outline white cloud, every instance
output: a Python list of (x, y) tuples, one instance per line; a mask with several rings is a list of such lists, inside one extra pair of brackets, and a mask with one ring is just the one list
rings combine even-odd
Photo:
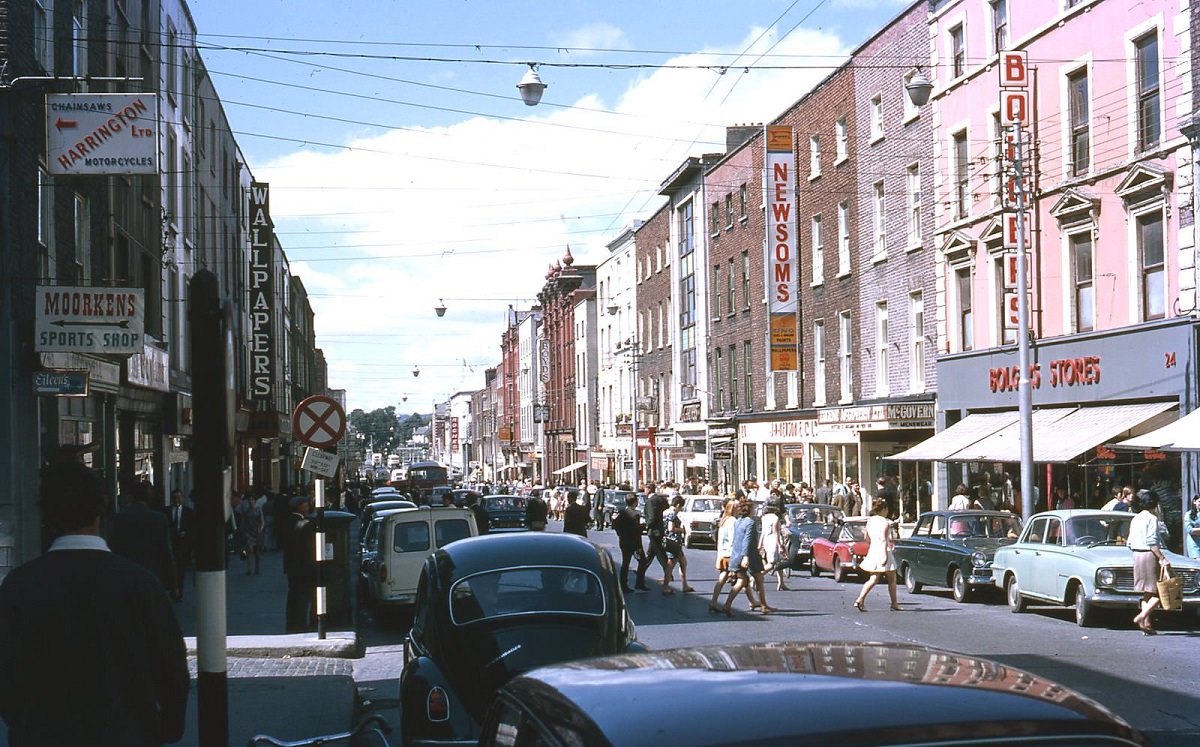
[(631, 46), (624, 32), (616, 26), (608, 23), (594, 23), (565, 32), (554, 43), (561, 48), (570, 49), (581, 56), (588, 56), (587, 50), (602, 49), (629, 49)]
[[(543, 283), (546, 268), (563, 256), (568, 243), (579, 264), (598, 263), (606, 255), (605, 244), (634, 218), (645, 217), (662, 203), (656, 187), (688, 156), (723, 150), (726, 125), (772, 120), (829, 72), (829, 67), (724, 72), (664, 69), (631, 73), (629, 85), (615, 102), (585, 92), (567, 109), (539, 106), (517, 121), (475, 117), (445, 127), (400, 129), (355, 140), (346, 151), (294, 153), (258, 169), (272, 185), (272, 209), (280, 232), (309, 232), (334, 248), (288, 250), (295, 272), (303, 278), (316, 314), (318, 341), (330, 364), (330, 386), (349, 389), (349, 406), (367, 409), (398, 403), (402, 392), (409, 395), (407, 406), (483, 385), (482, 368), (498, 363), (505, 306), (528, 307)], [(798, 28), (771, 55), (827, 55), (831, 67), (846, 50), (838, 38)], [(720, 63), (752, 43), (761, 31), (752, 28), (738, 44), (670, 59), (669, 65), (695, 66)], [(541, 76), (556, 90), (569, 90), (573, 68), (543, 67)], [(601, 24), (587, 29), (600, 46), (620, 42), (620, 30)], [(447, 315), (438, 320), (432, 310), (440, 298), (446, 299)], [(757, 41), (756, 55), (773, 41), (770, 37)], [(412, 366), (421, 366), (421, 378), (411, 377)]]

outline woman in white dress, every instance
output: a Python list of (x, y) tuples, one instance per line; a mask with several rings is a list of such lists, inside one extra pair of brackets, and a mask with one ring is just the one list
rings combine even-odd
[(860, 566), (861, 570), (870, 574), (854, 604), (860, 612), (865, 612), (865, 598), (878, 583), (882, 577), (886, 576), (892, 611), (900, 611), (897, 598), (896, 568), (892, 551), (894, 526), (893, 522), (888, 516), (888, 504), (885, 498), (875, 498), (871, 508), (871, 514), (866, 523), (866, 531), (869, 542), (868, 550)]
[[(783, 537), (782, 498), (774, 499), (768, 503), (761, 518), (762, 531), (760, 537), (760, 550), (765, 560), (767, 572), (777, 576), (777, 590), (789, 590), (784, 581), (784, 560), (787, 556)], [(778, 506), (774, 500), (779, 500)]]

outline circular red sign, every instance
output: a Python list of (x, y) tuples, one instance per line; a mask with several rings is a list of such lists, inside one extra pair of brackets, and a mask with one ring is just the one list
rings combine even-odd
[(326, 448), (334, 445), (344, 436), (346, 428), (346, 417), (343, 409), (337, 401), (325, 395), (314, 395), (297, 404), (292, 416), (292, 432), (300, 442), (313, 448)]

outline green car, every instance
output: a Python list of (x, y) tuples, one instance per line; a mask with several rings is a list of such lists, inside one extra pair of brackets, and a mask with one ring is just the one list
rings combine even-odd
[(956, 602), (965, 602), (977, 587), (992, 588), (992, 560), (997, 549), (1016, 541), (1022, 529), (1021, 519), (1010, 512), (976, 510), (945, 511), (922, 513), (910, 537), (895, 541), (894, 554), (897, 569), (909, 593), (916, 594), (926, 585), (950, 588)]

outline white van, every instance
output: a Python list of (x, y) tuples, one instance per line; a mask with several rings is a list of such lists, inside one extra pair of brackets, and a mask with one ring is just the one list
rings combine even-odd
[(371, 565), (369, 599), (377, 604), (397, 606), (412, 605), (415, 599), (418, 578), (424, 560), (436, 550), (454, 541), (479, 534), (473, 513), (469, 508), (420, 506), (416, 508), (391, 510), (377, 519), (379, 523), (375, 540), (375, 552)]

